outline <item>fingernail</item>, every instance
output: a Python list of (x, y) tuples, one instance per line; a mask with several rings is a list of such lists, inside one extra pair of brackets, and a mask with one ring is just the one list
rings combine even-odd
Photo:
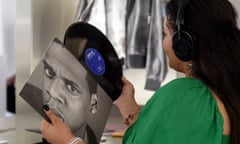
[(46, 112), (47, 111), (49, 110), (49, 106), (45, 104), (44, 106), (43, 104), (43, 108)]

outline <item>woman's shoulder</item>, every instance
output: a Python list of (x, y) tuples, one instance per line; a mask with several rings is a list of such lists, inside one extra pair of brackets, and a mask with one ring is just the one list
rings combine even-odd
[(167, 88), (170, 87), (180, 87), (180, 88), (192, 86), (205, 86), (199, 79), (193, 78), (188, 78), (185, 77), (181, 78), (177, 78), (169, 82), (163, 86), (162, 87), (162, 88), (167, 87)]
[(199, 80), (194, 78), (178, 78), (176, 79), (171, 81), (163, 86), (157, 90), (155, 94), (158, 95), (160, 93), (164, 93), (169, 96), (169, 95), (174, 97), (175, 98), (177, 96), (181, 96), (192, 95), (195, 93), (199, 94), (199, 91), (204, 92), (209, 92), (209, 90), (207, 86)]
[(210, 89), (198, 79), (190, 78), (179, 78), (172, 81), (158, 89), (149, 101), (147, 105), (150, 105), (155, 103), (160, 104), (163, 106), (185, 107), (186, 106), (193, 107), (197, 107), (201, 105), (207, 105), (212, 102), (212, 95)]
[(200, 114), (204, 117), (207, 115), (208, 116), (214, 113), (211, 113), (216, 107), (217, 106), (211, 91), (206, 85), (199, 80), (198, 79), (190, 78), (179, 78), (170, 82), (158, 90), (153, 96), (149, 102), (149, 105), (160, 105), (165, 109), (177, 111), (180, 113), (185, 113), (192, 114), (192, 116), (196, 116)]

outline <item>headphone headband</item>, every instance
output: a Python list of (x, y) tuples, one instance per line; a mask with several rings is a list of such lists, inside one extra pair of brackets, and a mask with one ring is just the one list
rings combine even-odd
[(190, 0), (179, 0), (178, 3), (178, 7), (176, 21), (177, 31), (173, 36), (172, 41), (173, 39), (173, 48), (176, 56), (180, 59), (184, 61), (187, 61), (192, 60), (195, 49), (194, 51), (194, 42), (195, 38), (193, 34), (187, 30), (181, 27), (182, 26), (184, 25), (184, 14), (186, 6), (189, 4)]
[(178, 3), (178, 8), (176, 22), (176, 24), (179, 28), (181, 24), (182, 26), (184, 23), (184, 11), (185, 5), (184, 4), (184, 0), (179, 0)]

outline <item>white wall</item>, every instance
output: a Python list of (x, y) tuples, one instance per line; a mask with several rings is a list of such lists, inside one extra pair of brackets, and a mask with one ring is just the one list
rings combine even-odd
[(4, 55), (5, 51), (4, 53), (3, 38), (3, 27), (2, 22), (3, 24), (2, 18), (3, 14), (2, 16), (2, 1), (0, 1), (0, 69), (1, 67), (0, 76), (0, 117), (3, 116), (4, 116), (6, 107), (6, 84), (5, 67), (5, 57)]
[[(3, 53), (0, 52), (0, 69), (1, 67), (0, 74), (0, 117), (1, 117), (5, 116), (6, 108), (6, 77), (4, 69), (5, 66), (6, 68), (5, 62), (5, 58), (3, 54)], [(1, 48), (2, 46), (2, 45), (0, 46)]]
[(240, 11), (240, 0), (230, 0), (230, 1), (233, 5), (234, 6), (236, 11), (237, 11), (238, 15), (238, 26), (240, 29), (240, 17), (239, 19)]
[[(135, 89), (135, 97), (138, 104), (143, 105), (149, 100), (154, 93), (154, 91), (146, 90), (144, 89), (146, 78), (146, 70), (144, 69), (126, 69), (128, 70), (124, 70), (124, 76), (134, 85)], [(169, 70), (165, 79), (161, 85), (162, 86), (169, 82), (177, 77), (177, 72), (172, 69), (169, 68)]]
[(16, 0), (1, 0), (2, 2), (2, 12), (3, 18), (2, 16), (3, 22), (3, 34), (4, 46), (6, 57), (6, 67), (7, 67), (6, 71), (6, 75), (8, 78), (16, 74), (16, 68), (15, 49), (15, 30), (16, 12)]
[(5, 116), (6, 108), (6, 81), (9, 77), (14, 75), (16, 70), (15, 59), (15, 24), (16, 4), (16, 0), (1, 0), (0, 3), (0, 69), (1, 67), (0, 74), (0, 116)]
[(30, 109), (30, 105), (29, 107), (18, 95), (19, 91), (21, 88), (25, 80), (26, 80), (30, 73), (30, 66), (32, 47), (32, 29), (31, 24), (32, 26), (31, 17), (31, 0), (17, 0), (17, 6), (16, 4), (17, 9), (16, 16), (16, 67), (17, 71), (16, 76), (16, 109), (17, 115), (19, 111), (26, 111)]

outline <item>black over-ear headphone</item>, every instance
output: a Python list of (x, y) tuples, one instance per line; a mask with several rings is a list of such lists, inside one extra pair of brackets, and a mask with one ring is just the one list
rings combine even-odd
[(189, 1), (190, 0), (179, 0), (178, 3), (178, 8), (176, 22), (177, 28), (177, 32), (175, 32), (172, 38), (172, 46), (176, 56), (181, 60), (185, 61), (189, 61), (192, 60), (194, 53), (195, 50), (194, 45), (195, 38), (193, 34), (188, 30), (185, 29), (180, 26), (183, 26), (184, 24), (184, 12), (185, 8)]

